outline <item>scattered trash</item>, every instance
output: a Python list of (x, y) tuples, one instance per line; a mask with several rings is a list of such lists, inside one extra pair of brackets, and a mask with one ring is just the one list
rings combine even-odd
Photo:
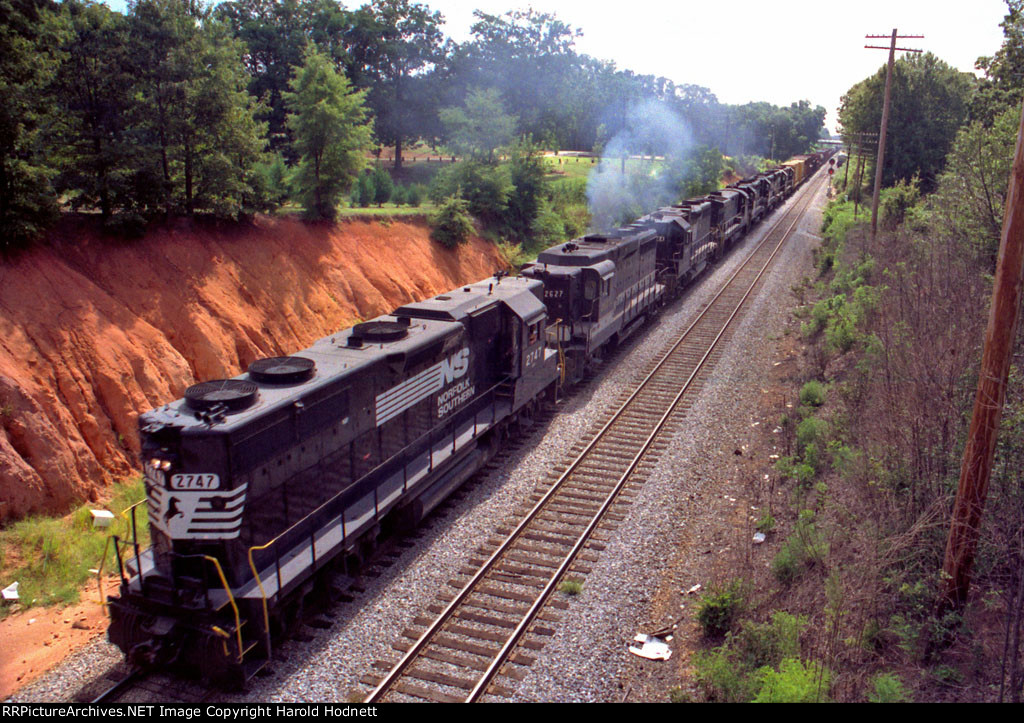
[(766, 536), (763, 532), (758, 532), (754, 534), (753, 539), (754, 544), (761, 544), (766, 540)]
[(777, 427), (773, 429), (773, 433), (776, 434), (778, 434), (782, 432), (783, 431), (781, 427)]
[(630, 646), (628, 651), (638, 656), (652, 660), (668, 660), (671, 655), (671, 651), (666, 642), (659, 638), (640, 633), (635, 636), (634, 641), (640, 643), (641, 647)]
[(19, 595), (18, 590), (19, 582), (15, 582), (2, 590), (0, 594), (4, 600), (19, 600)]
[(698, 583), (694, 585), (686, 591), (686, 594), (689, 595), (693, 594), (697, 592), (701, 589), (702, 585)]
[(751, 427), (754, 427), (759, 426), (760, 422), (759, 422), (756, 421), (751, 424)]
[(27, 624), (29, 624), (30, 625), (35, 623), (37, 619), (33, 618), (31, 619), (29, 619)]
[(112, 512), (105, 510), (90, 510), (93, 520), (93, 527), (105, 528), (110, 526), (110, 525), (114, 519), (114, 515)]
[(769, 454), (769, 459), (776, 460), (780, 458), (781, 457), (777, 454), (771, 454), (770, 456)]

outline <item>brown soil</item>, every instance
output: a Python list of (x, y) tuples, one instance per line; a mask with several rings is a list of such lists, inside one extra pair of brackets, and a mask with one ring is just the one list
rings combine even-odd
[[(104, 633), (107, 628), (106, 610), (98, 602), (98, 589), (94, 580), (82, 593), (82, 603), (61, 608), (35, 608), (11, 614), (0, 621), (0, 648), (4, 651), (0, 658), (0, 700), (4, 699), (20, 688), (54, 667), (71, 654)], [(105, 582), (106, 591), (114, 589), (117, 583), (116, 577)]]
[(0, 266), (0, 522), (37, 512), (63, 512), (80, 500), (96, 501), (110, 481), (135, 472), (138, 447), (136, 423), (138, 413), (179, 397), (195, 381), (235, 376), (257, 358), (291, 353), (336, 330), (396, 307), (486, 277), (505, 265), (495, 247), (478, 238), (452, 252), (431, 241), (425, 220), (353, 220), (334, 225), (312, 225), (289, 219), (260, 218), (250, 226), (221, 229), (185, 221), (127, 243), (103, 237), (90, 220), (70, 219), (42, 245)]

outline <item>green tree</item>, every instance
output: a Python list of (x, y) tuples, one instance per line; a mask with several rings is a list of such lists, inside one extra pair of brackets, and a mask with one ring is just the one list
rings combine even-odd
[(347, 35), (347, 66), (349, 75), (357, 87), (368, 89), (367, 103), (374, 111), (376, 136), (382, 144), (395, 146), (395, 169), (401, 168), (404, 143), (419, 137), (421, 122), (433, 112), (432, 99), (424, 76), (442, 57), (443, 34), (441, 28), (443, 17), (426, 6), (406, 0), (372, 0), (353, 13), (351, 25)]
[(215, 16), (229, 25), (235, 36), (246, 44), (243, 60), (250, 78), (248, 91), (266, 104), (270, 149), (284, 153), (289, 161), (293, 161), (285, 98), (294, 67), (302, 65), (306, 45), (311, 42), (338, 64), (347, 57), (345, 38), (351, 27), (352, 14), (331, 0), (234, 0), (216, 5)]
[(364, 106), (365, 91), (353, 92), (347, 79), (337, 73), (329, 59), (321, 53), (309, 48), (303, 66), (295, 71), (291, 84), (291, 91), (285, 95), (291, 114), (287, 122), (295, 135), (295, 145), (300, 154), (299, 169), (296, 180), (307, 213), (314, 218), (333, 219), (341, 196), (350, 189), (357, 175), (365, 165), (365, 152), (370, 146), (372, 126)]
[(61, 31), (49, 0), (0, 0), (0, 91), (0, 252), (8, 252), (32, 240), (57, 216), (56, 199), (50, 186), (51, 168), (46, 164), (40, 131), (49, 110), (45, 90), (58, 65), (56, 49)]
[[(546, 169), (539, 148), (528, 139), (523, 139), (511, 149), (510, 176), (512, 187), (505, 216), (505, 225), (512, 236), (519, 241), (524, 241), (536, 231), (535, 226), (540, 215), (544, 198), (547, 191), (545, 176)], [(550, 223), (546, 228), (550, 229)]]
[[(883, 185), (890, 186), (898, 180), (909, 180), (917, 174), (920, 178), (922, 191), (929, 192), (934, 189), (938, 175), (959, 128), (967, 117), (968, 103), (974, 84), (973, 77), (950, 66), (930, 53), (900, 58), (893, 66), (891, 101)], [(838, 120), (844, 133), (877, 133), (882, 115), (886, 69), (883, 65), (877, 73), (852, 87), (843, 97)]]
[(130, 178), (133, 155), (136, 151), (128, 124), (133, 104), (133, 76), (126, 18), (103, 5), (89, 1), (66, 0), (61, 8), (70, 29), (62, 45), (63, 60), (52, 85), (53, 96), (61, 112), (54, 114), (52, 126), (52, 156), (61, 170), (55, 184), (59, 192), (70, 193), (72, 207), (98, 206), (104, 218), (109, 218), (114, 210), (131, 204)]
[(495, 162), (495, 152), (509, 144), (512, 140), (515, 128), (515, 119), (503, 112), (504, 108), (500, 94), (494, 89), (474, 89), (468, 95), (464, 108), (452, 107), (440, 109), (440, 118), (449, 138), (448, 145), (454, 152), (476, 161), (491, 163)]
[(158, 177), (163, 211), (182, 210), (189, 215), (201, 209), (232, 217), (257, 205), (255, 166), (261, 159), (267, 126), (255, 120), (256, 105), (246, 89), (248, 78), (241, 61), (243, 45), (231, 37), (228, 27), (213, 20), (204, 8), (192, 0), (138, 0), (129, 16), (136, 82), (136, 126), (146, 134), (149, 153), (137, 159), (137, 175), (145, 181)]
[(374, 189), (373, 200), (381, 207), (385, 203), (391, 200), (392, 195), (395, 189), (393, 180), (387, 170), (383, 168), (379, 163), (374, 167), (373, 179)]
[(931, 199), (931, 207), (942, 220), (941, 230), (954, 234), (968, 243), (986, 257), (993, 269), (1000, 240), (1007, 190), (1007, 180), (1010, 175), (1022, 108), (1016, 104), (994, 118), (987, 129), (980, 119), (967, 125), (960, 130), (946, 159), (946, 166), (938, 181), (938, 187)]
[(1008, 12), (1001, 24), (1004, 31), (1004, 42), (994, 56), (980, 57), (975, 66), (985, 72), (985, 78), (980, 84), (971, 102), (971, 119), (981, 121), (987, 128), (1007, 107), (1020, 105), (1024, 89), (1020, 81), (1024, 74), (1024, 0), (1007, 0)]

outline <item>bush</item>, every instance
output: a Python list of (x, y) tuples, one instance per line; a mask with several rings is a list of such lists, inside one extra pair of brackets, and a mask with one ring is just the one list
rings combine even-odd
[(744, 606), (743, 586), (741, 580), (734, 580), (725, 588), (716, 588), (708, 591), (702, 598), (699, 604), (697, 617), (706, 637), (720, 637), (730, 630), (736, 618)]
[(797, 616), (781, 611), (775, 611), (770, 621), (763, 623), (745, 621), (740, 631), (730, 643), (736, 649), (744, 665), (751, 669), (755, 669), (765, 666), (778, 666), (785, 658), (797, 658), (800, 654), (800, 636), (807, 624), (806, 616)]
[(741, 665), (735, 660), (734, 653), (725, 645), (707, 652), (698, 652), (694, 657), (695, 677), (705, 690), (711, 700), (727, 703), (749, 702), (753, 696), (756, 689), (756, 682), (750, 679)]
[(899, 677), (892, 673), (883, 673), (872, 678), (871, 683), (874, 690), (868, 694), (868, 701), (874, 703), (907, 703), (912, 702)]
[(416, 183), (409, 186), (407, 190), (407, 204), (413, 207), (417, 207), (421, 206), (426, 195), (426, 188), (421, 184)]
[(452, 197), (442, 203), (436, 213), (432, 215), (430, 220), (432, 227), (431, 237), (447, 248), (453, 248), (465, 242), (474, 230), (473, 224), (468, 212), (468, 202), (463, 199)]
[(808, 406), (819, 407), (825, 402), (825, 386), (813, 379), (802, 386), (799, 395), (800, 402)]
[(756, 703), (800, 703), (827, 702), (831, 679), (831, 673), (814, 660), (806, 663), (796, 658), (788, 658), (782, 661), (778, 671), (768, 667), (760, 669), (757, 675), (760, 685), (760, 689), (752, 701)]
[(772, 565), (773, 574), (782, 584), (789, 584), (796, 580), (806, 568), (823, 561), (829, 552), (829, 546), (816, 526), (813, 510), (802, 510), (793, 532), (785, 541), (774, 559)]

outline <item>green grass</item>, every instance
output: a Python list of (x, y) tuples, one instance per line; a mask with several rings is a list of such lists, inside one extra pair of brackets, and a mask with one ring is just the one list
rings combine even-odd
[(576, 580), (565, 580), (559, 585), (559, 590), (566, 595), (573, 596), (580, 594), (583, 589), (583, 583)]
[[(117, 535), (122, 539), (131, 539), (131, 519), (121, 513), (144, 498), (144, 484), (140, 475), (136, 480), (114, 486), (112, 499), (106, 504), (92, 503), (84, 505), (62, 518), (35, 516), (17, 522), (0, 532), (0, 587), (5, 587), (15, 581), (19, 582), (19, 603), (23, 607), (74, 603), (78, 601), (82, 587), (94, 576), (88, 570), (99, 567), (109, 536)], [(90, 510), (101, 508), (115, 512), (115, 519), (109, 528), (93, 528)], [(145, 505), (135, 509), (141, 544), (148, 545), (149, 536)], [(105, 573), (117, 570), (111, 546), (104, 569)], [(11, 606), (4, 606), (0, 611), (0, 616), (6, 615)]]
[(436, 210), (436, 206), (430, 202), (425, 202), (418, 207), (413, 207), (404, 205), (400, 206), (390, 203), (385, 203), (382, 208), (375, 205), (367, 207), (343, 207), (339, 209), (339, 217), (364, 216), (383, 217), (390, 216), (402, 216), (411, 217), (428, 215)]

